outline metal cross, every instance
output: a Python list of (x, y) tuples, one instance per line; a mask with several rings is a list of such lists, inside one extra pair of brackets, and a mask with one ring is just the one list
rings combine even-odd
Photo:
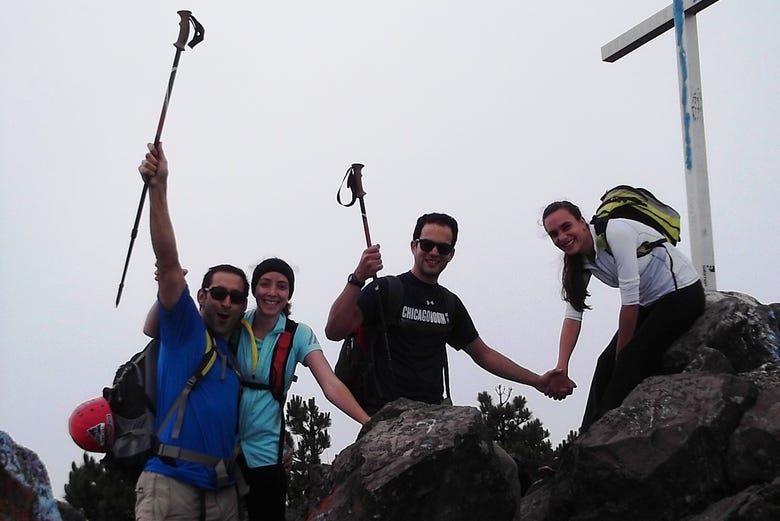
[(685, 173), (692, 260), (706, 290), (716, 290), (716, 279), (706, 155), (701, 81), (696, 14), (714, 3), (718, 0), (673, 0), (673, 3), (603, 46), (601, 50), (603, 61), (614, 62), (670, 29), (675, 28), (681, 108)]

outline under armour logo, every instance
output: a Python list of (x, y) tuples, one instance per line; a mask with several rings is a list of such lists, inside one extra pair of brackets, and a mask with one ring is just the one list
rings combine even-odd
[(435, 301), (431, 300), (426, 300), (426, 305), (431, 306), (435, 305)]

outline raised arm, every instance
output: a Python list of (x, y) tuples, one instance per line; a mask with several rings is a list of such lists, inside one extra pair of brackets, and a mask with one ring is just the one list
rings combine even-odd
[[(350, 283), (346, 283), (340, 294), (332, 304), (325, 329), (326, 336), (329, 340), (338, 341), (343, 339), (356, 330), (363, 320), (362, 313), (358, 305), (358, 299), (362, 287)], [(358, 265), (353, 274), (358, 281), (364, 282), (373, 277), (382, 269), (381, 255), (379, 249), (379, 245), (375, 245), (364, 250)]]
[(149, 151), (139, 167), (139, 171), (147, 184), (149, 192), (150, 212), (150, 232), (153, 249), (156, 257), (158, 284), (158, 299), (165, 309), (171, 309), (179, 299), (186, 283), (179, 260), (174, 231), (169, 212), (167, 196), (168, 164), (161, 143), (156, 148), (153, 144), (148, 144)]

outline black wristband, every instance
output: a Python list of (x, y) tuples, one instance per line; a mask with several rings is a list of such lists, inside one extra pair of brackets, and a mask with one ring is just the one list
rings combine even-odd
[(361, 280), (356, 277), (354, 273), (352, 273), (348, 276), (347, 283), (355, 286), (361, 288), (363, 288), (365, 284), (365, 281)]

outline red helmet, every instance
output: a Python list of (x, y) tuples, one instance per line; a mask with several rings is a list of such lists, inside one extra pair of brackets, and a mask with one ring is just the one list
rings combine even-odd
[(113, 442), (114, 433), (113, 418), (109, 405), (105, 398), (99, 397), (87, 401), (76, 407), (69, 419), (69, 432), (74, 442), (85, 451), (94, 452), (106, 452)]

